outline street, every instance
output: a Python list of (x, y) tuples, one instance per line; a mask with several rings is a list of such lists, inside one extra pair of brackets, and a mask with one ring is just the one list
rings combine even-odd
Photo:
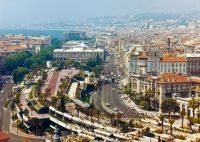
[(94, 100), (95, 104), (95, 107), (100, 110), (103, 111), (104, 111), (101, 103), (104, 103), (104, 105), (108, 104), (107, 105), (108, 108), (114, 110), (112, 109), (116, 107), (119, 111), (120, 112), (122, 112), (126, 118), (135, 118), (140, 116), (139, 113), (133, 110), (132, 110), (124, 105), (121, 99), (121, 94), (122, 94), (121, 90), (119, 91), (116, 86), (119, 86), (119, 80), (118, 76), (122, 76), (122, 74), (116, 74), (116, 66), (112, 63), (114, 62), (112, 58), (109, 61), (109, 63), (106, 63), (104, 66), (104, 76), (110, 76), (108, 77), (112, 78), (111, 72), (113, 72), (114, 80), (115, 80), (114, 82), (110, 81), (102, 81), (101, 85), (99, 85), (97, 93), (97, 97), (96, 95)]
[(4, 120), (5, 116), (4, 115), (5, 111), (4, 113), (3, 107), (5, 103), (8, 98), (10, 99), (12, 96), (12, 86), (13, 86), (9, 78), (5, 77), (7, 78), (3, 78), (8, 82), (5, 84), (4, 83), (2, 90), (0, 94), (0, 130), (5, 130), (3, 129), (9, 125), (9, 123), (8, 119), (6, 119), (7, 121)]

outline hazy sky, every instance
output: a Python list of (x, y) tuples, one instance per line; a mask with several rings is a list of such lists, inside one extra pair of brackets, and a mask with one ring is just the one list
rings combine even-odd
[(66, 22), (69, 20), (74, 20), (78, 21), (82, 20), (86, 18), (99, 16), (122, 15), (139, 13), (154, 12), (183, 12), (200, 11), (200, 0), (0, 0), (0, 26), (5, 25), (28, 24), (46, 23), (53, 22)]

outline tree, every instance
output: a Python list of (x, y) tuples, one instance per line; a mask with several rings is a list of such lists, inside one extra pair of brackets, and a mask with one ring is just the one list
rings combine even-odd
[(58, 101), (57, 97), (52, 97), (50, 103), (53, 107), (56, 107)]
[(192, 131), (193, 119), (192, 117), (188, 117), (187, 120), (188, 120), (188, 124), (190, 128), (191, 132)]
[(173, 127), (172, 127), (175, 121), (174, 119), (169, 119), (170, 127), (170, 135), (172, 135), (172, 133)]
[(113, 124), (113, 120), (115, 117), (115, 115), (116, 114), (113, 113), (109, 114), (109, 115), (111, 122), (111, 124)]
[(94, 114), (94, 110), (93, 109), (89, 109), (89, 113), (91, 118), (91, 122), (92, 122), (92, 118)]
[(77, 104), (76, 108), (78, 116), (79, 118), (80, 112), (81, 107), (78, 105)]
[(27, 76), (28, 82), (29, 80), (32, 84), (34, 81), (34, 77), (30, 72)]
[(197, 99), (193, 98), (189, 101), (188, 105), (191, 109), (192, 107), (193, 113), (193, 119), (195, 115), (195, 109), (198, 108), (199, 104)]
[(40, 119), (36, 118), (33, 118), (31, 119), (27, 122), (29, 126), (29, 128), (32, 132), (33, 131), (34, 134), (39, 136), (43, 135), (44, 130), (44, 126), (42, 121)]
[(15, 109), (15, 103), (12, 101), (10, 105), (10, 109), (12, 110), (12, 113)]
[(160, 118), (161, 122), (162, 132), (163, 130), (164, 124), (163, 126), (164, 120), (164, 115), (161, 114), (159, 118)]
[(47, 76), (47, 72), (43, 72), (42, 75), (42, 80), (46, 80), (48, 75)]
[(179, 111), (179, 105), (175, 99), (171, 98), (168, 98), (164, 100), (161, 105), (161, 109), (163, 113), (168, 113), (169, 115), (170, 118), (171, 116), (171, 112), (175, 112), (174, 113)]
[(29, 72), (27, 68), (21, 67), (20, 67), (16, 69), (12, 72), (14, 82), (17, 82), (15, 83), (22, 81), (23, 77)]
[(184, 108), (183, 108), (180, 113), (182, 121), (182, 123), (181, 127), (183, 127), (184, 116), (186, 115), (186, 112)]
[(12, 120), (14, 121), (18, 119), (16, 118), (18, 118), (16, 113), (12, 115)]
[(24, 111), (25, 116), (29, 116), (30, 111), (26, 108)]
[(120, 122), (122, 117), (122, 113), (118, 112), (116, 116), (117, 118), (117, 122), (119, 128), (119, 124)]
[(145, 93), (145, 101), (148, 102), (149, 107), (151, 108), (151, 97), (153, 97), (153, 95), (154, 95), (152, 90), (150, 89), (148, 89)]
[(60, 109), (63, 113), (64, 112), (66, 111), (65, 106), (66, 99), (65, 99), (64, 95), (61, 95), (60, 98)]
[(147, 101), (142, 101), (140, 104), (140, 105), (142, 108), (143, 109), (148, 110), (150, 107)]
[(98, 109), (97, 108), (96, 112), (98, 120), (98, 124), (100, 121), (100, 110)]

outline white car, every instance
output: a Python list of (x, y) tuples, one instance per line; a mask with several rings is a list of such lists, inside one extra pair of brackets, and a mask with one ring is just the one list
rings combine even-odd
[(112, 90), (115, 91), (117, 89), (113, 88)]
[(110, 106), (110, 104), (108, 103), (106, 103), (106, 106)]
[(131, 107), (131, 110), (135, 110), (135, 108), (133, 107)]
[(114, 111), (118, 111), (118, 108), (116, 107), (113, 108)]

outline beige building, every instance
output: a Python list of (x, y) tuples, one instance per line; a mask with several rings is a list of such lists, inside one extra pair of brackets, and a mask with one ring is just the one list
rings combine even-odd
[(160, 74), (167, 73), (185, 74), (186, 76), (187, 72), (187, 62), (185, 57), (177, 56), (174, 54), (170, 53), (167, 53), (163, 54), (163, 55), (160, 60)]

